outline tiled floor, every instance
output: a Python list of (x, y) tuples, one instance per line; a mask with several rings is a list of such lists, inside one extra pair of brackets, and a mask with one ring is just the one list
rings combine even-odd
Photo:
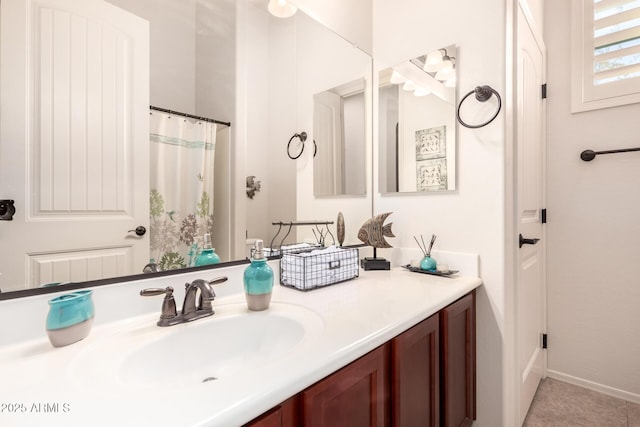
[(537, 391), (523, 426), (528, 427), (640, 427), (640, 404), (636, 404), (553, 379), (547, 378), (542, 381)]

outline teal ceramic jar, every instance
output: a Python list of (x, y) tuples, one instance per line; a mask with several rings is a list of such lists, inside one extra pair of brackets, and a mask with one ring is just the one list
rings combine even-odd
[(421, 261), (420, 264), (420, 268), (421, 270), (430, 271), (435, 271), (437, 267), (437, 264), (435, 259), (429, 256), (425, 256)]
[(86, 337), (90, 332), (95, 314), (95, 310), (91, 290), (82, 290), (67, 294), (64, 294), (49, 300), (49, 312), (46, 319), (46, 328), (48, 336), (52, 344), (56, 347), (64, 346), (78, 341)]

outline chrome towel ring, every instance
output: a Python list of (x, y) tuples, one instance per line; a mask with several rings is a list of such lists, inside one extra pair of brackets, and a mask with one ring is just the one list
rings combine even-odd
[[(478, 86), (473, 90), (468, 93), (463, 97), (458, 106), (456, 113), (457, 119), (460, 124), (468, 128), (472, 128), (473, 129), (483, 127), (487, 125), (493, 121), (498, 115), (501, 109), (501, 98), (498, 92), (494, 89), (487, 85), (482, 86)], [(481, 124), (476, 125), (472, 125), (468, 124), (461, 119), (460, 114), (460, 108), (465, 100), (474, 93), (477, 101), (481, 102), (485, 102), (490, 99), (492, 95), (495, 95), (498, 101), (498, 107), (496, 112), (490, 119), (485, 122)]]

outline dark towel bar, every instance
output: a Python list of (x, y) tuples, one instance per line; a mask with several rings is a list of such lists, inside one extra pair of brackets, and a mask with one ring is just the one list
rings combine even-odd
[(603, 154), (620, 153), (627, 152), (640, 151), (640, 147), (636, 148), (632, 148), (612, 150), (598, 151), (589, 150), (585, 150), (580, 154), (580, 158), (584, 161), (590, 161), (594, 159), (598, 155)]

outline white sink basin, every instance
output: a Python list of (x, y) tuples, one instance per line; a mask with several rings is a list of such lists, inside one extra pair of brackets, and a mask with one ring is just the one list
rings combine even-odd
[[(85, 385), (94, 381), (99, 374), (103, 379), (107, 375), (121, 384), (169, 388), (181, 388), (250, 373), (254, 369), (259, 369), (276, 358), (290, 357), (293, 350), (318, 336), (323, 328), (321, 319), (313, 312), (297, 305), (272, 303), (269, 310), (257, 312), (248, 311), (245, 304), (224, 304), (214, 307), (216, 313), (211, 317), (184, 324), (162, 328), (145, 322), (145, 326), (134, 326), (130, 329), (124, 328), (105, 339), (98, 340), (87, 348), (73, 363), (70, 375)], [(96, 373), (93, 368), (102, 369), (101, 373)]]

